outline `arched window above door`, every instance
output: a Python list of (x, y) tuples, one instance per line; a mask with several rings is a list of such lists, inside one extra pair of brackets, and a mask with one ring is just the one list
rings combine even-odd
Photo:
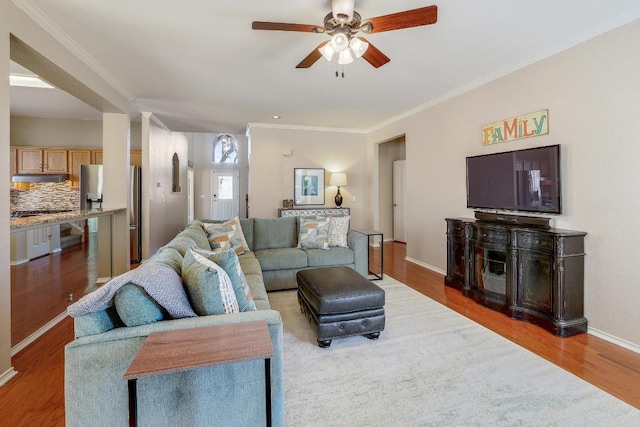
[(213, 154), (212, 163), (238, 163), (238, 142), (233, 135), (226, 133), (222, 133), (215, 136), (213, 140)]

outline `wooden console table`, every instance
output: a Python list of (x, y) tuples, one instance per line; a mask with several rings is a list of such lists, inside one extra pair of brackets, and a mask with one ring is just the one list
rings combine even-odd
[(447, 273), (444, 284), (461, 290), (463, 294), (488, 307), (505, 313), (513, 318), (534, 323), (561, 337), (587, 332), (587, 319), (583, 317), (584, 293), (584, 232), (527, 226), (462, 218), (447, 218)]
[(265, 359), (266, 425), (271, 427), (271, 396), (270, 359), (273, 354), (273, 348), (266, 321), (255, 321), (179, 330), (153, 333), (148, 336), (122, 378), (128, 380), (129, 400), (129, 426), (137, 426), (137, 379), (142, 377), (177, 372), (209, 366), (234, 362), (244, 360)]

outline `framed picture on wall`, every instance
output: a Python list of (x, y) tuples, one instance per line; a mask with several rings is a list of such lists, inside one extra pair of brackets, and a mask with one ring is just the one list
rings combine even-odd
[(325, 201), (325, 169), (321, 168), (294, 168), (294, 205), (324, 205)]

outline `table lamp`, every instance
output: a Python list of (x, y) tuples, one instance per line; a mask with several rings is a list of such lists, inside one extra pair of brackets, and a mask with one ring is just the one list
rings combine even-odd
[(334, 200), (337, 207), (341, 207), (343, 201), (343, 197), (340, 193), (340, 186), (347, 185), (347, 178), (346, 173), (342, 172), (338, 172), (336, 173), (332, 173), (330, 180), (329, 185), (333, 186), (337, 186), (337, 193)]

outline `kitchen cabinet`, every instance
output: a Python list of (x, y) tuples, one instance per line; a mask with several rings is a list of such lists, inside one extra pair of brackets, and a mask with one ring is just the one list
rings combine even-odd
[(142, 154), (141, 150), (131, 150), (130, 153), (130, 165), (133, 166), (142, 166)]
[(68, 173), (67, 149), (47, 149), (25, 148), (17, 148), (17, 169), (18, 173), (36, 174), (41, 173)]
[(91, 150), (74, 150), (68, 150), (69, 177), (70, 183), (70, 188), (76, 189), (79, 188), (80, 172), (80, 164), (91, 164)]
[(91, 164), (103, 164), (103, 151), (101, 150), (91, 150)]

